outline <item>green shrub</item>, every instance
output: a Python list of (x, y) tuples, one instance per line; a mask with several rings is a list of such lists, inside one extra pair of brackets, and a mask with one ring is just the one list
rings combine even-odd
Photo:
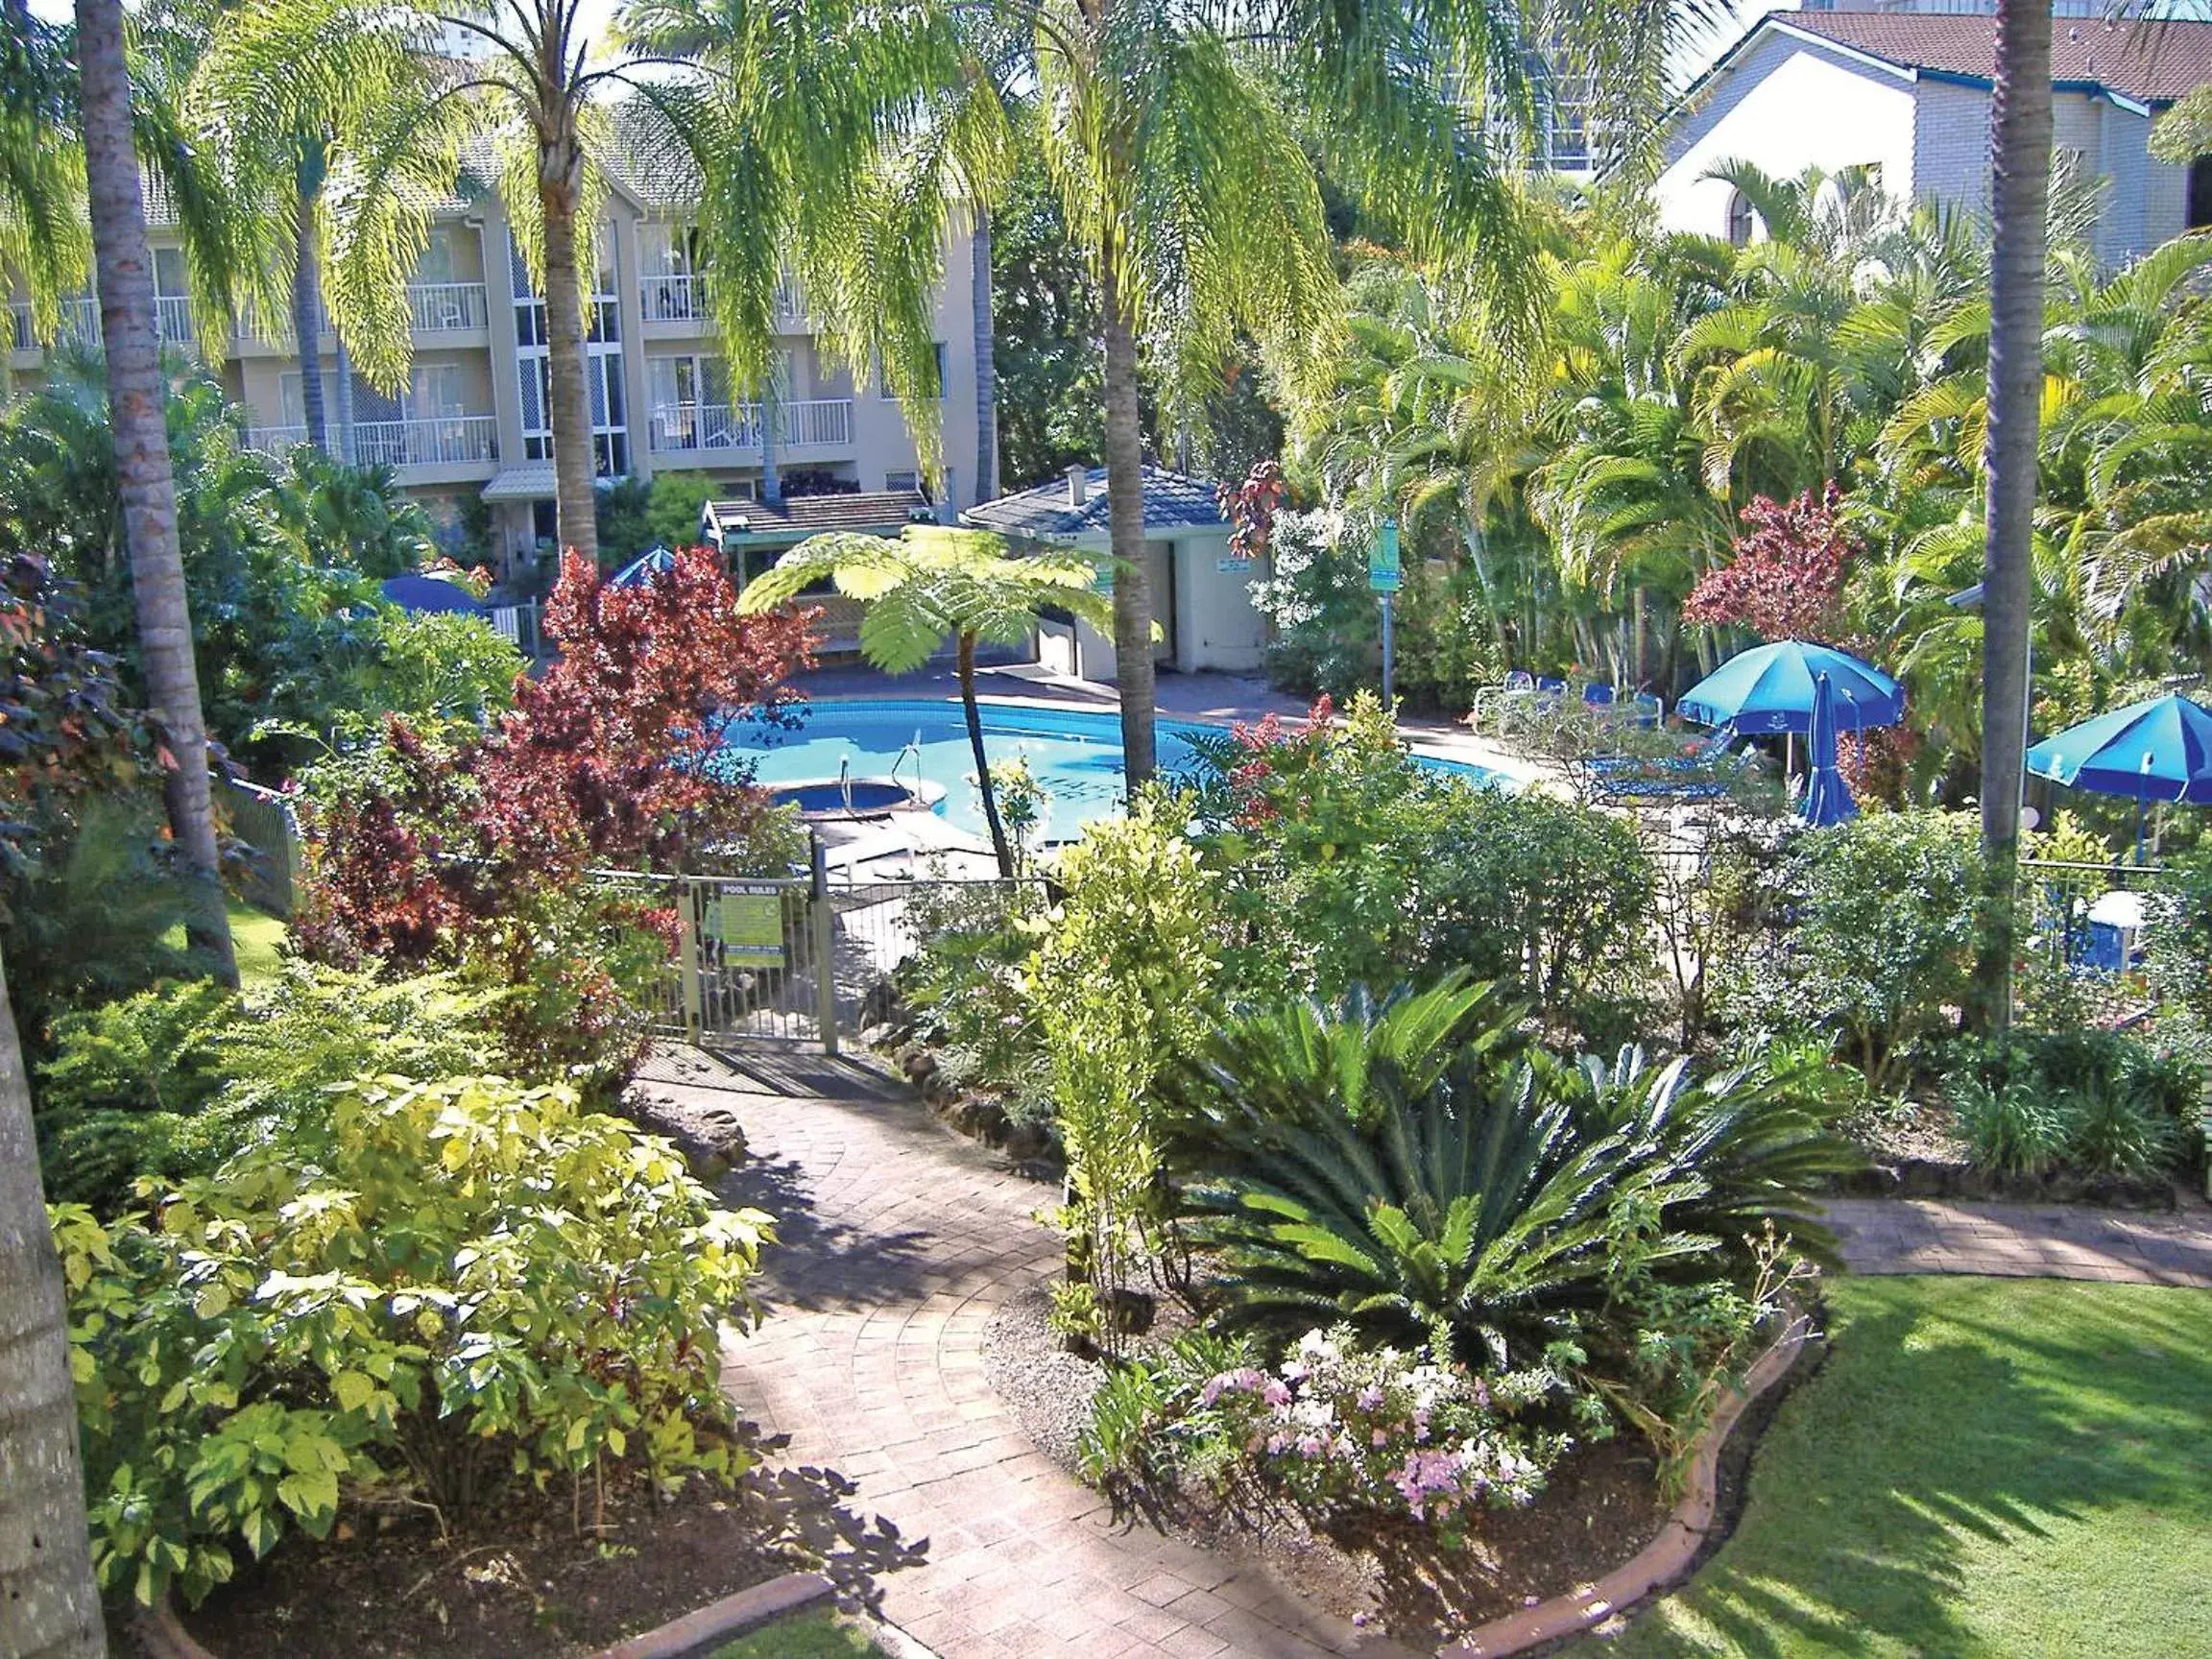
[(2154, 896), (2146, 940), (2151, 980), (2165, 1011), (2185, 1026), (2200, 1047), (2212, 1054), (2212, 841), (2169, 866)]
[(323, 1111), (329, 1090), (362, 1074), (444, 1075), (514, 1066), (482, 1037), (501, 998), (464, 987), (449, 974), (396, 980), (297, 963), (244, 1000), (206, 981), (172, 983), (57, 1022), (54, 1058), (38, 1069), (36, 1108), (50, 1195), (109, 1212), (123, 1205), (139, 1176), (168, 1181), (205, 1173), (254, 1135), (272, 1133)]
[(2031, 1176), (2044, 1173), (2056, 1165), (2069, 1140), (2066, 1113), (2033, 1079), (2024, 1078), (1994, 1086), (1977, 1074), (1955, 1074), (1946, 1084), (1946, 1094), (1975, 1166), (1999, 1174)]
[(731, 1480), (743, 1463), (719, 1381), (719, 1323), (745, 1296), (770, 1217), (717, 1210), (673, 1148), (615, 1118), (583, 1112), (573, 1091), (467, 1077), (432, 1083), (368, 1077), (332, 1094), (328, 1110), (248, 1146), (213, 1175), (189, 1179), (161, 1198), (151, 1220), (134, 1214), (104, 1226), (81, 1206), (57, 1207), (98, 1568), (104, 1585), (151, 1602), (173, 1586), (190, 1602), (232, 1575), (238, 1545), (261, 1556), (295, 1526), (319, 1537), (363, 1494), (427, 1503), (460, 1526), (508, 1479), (541, 1485), (626, 1458), (671, 1484), (693, 1472)]
[(1295, 733), (1274, 719), (1194, 744), (1206, 770), (1195, 806), (1208, 860), (1226, 879), (1235, 935), (1228, 976), (1245, 997), (1339, 996), (1351, 986), (1425, 979), (1455, 966), (1517, 987), (1548, 1022), (1609, 1044), (1636, 1029), (1658, 976), (1649, 923), (1656, 877), (1631, 825), (1535, 791), (1514, 794), (1474, 787), (1416, 763), (1377, 698), (1362, 692), (1334, 726), (1326, 704)]
[(1786, 882), (1798, 896), (1796, 922), (1787, 940), (1787, 961), (1795, 980), (1793, 1000), (1804, 1023), (1843, 1032), (1848, 1049), (1877, 1093), (1888, 1087), (1897, 1069), (1956, 1024), (1971, 990), (1984, 878), (1977, 821), (1969, 813), (1869, 812), (1848, 823), (1805, 834), (1791, 851)]
[(1218, 995), (1216, 952), (1221, 926), (1216, 886), (1181, 832), (1188, 809), (1182, 799), (1156, 788), (1142, 793), (1128, 817), (1095, 824), (1058, 861), (1064, 895), (1029, 967), (1026, 988), (1049, 1054), (1071, 1201), (1063, 1218), (1070, 1237), (1070, 1262), (1102, 1298), (1099, 1329), (1080, 1333), (1110, 1344), (1118, 1330), (1112, 1301), (1126, 1286), (1128, 1262), (1147, 1212), (1161, 1158), (1149, 1096), (1160, 1075), (1192, 1050)]
[(2144, 1177), (2172, 1167), (2202, 1105), (2203, 1070), (2193, 1059), (2123, 1033), (2095, 1029), (2048, 1033), (2016, 1033), (2005, 1045), (1961, 1043), (1955, 1050), (1946, 1089), (1978, 1166), (2005, 1173), (2039, 1173), (2061, 1165), (2089, 1173)]
[(920, 947), (898, 971), (908, 1002), (919, 1012), (923, 1033), (944, 1052), (944, 1065), (956, 1083), (1001, 1092), (1013, 1116), (1032, 1119), (1050, 1116), (1043, 1033), (1024, 987), (1025, 969), (1038, 942), (1038, 929), (1028, 926), (1043, 903), (1043, 884), (1009, 885), (988, 882), (920, 883), (907, 902), (906, 922)]

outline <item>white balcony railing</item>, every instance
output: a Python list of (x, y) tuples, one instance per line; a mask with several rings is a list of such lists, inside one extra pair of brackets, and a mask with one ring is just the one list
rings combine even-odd
[[(462, 465), (497, 460), (496, 419), (490, 415), (465, 415), (354, 423), (350, 458), (355, 465), (397, 468)], [(308, 440), (304, 425), (250, 428), (246, 441), (249, 447), (279, 458)]]
[[(657, 453), (759, 451), (761, 431), (760, 406), (756, 402), (732, 405), (657, 404), (651, 414), (649, 445)], [(778, 446), (784, 451), (850, 447), (854, 442), (853, 399), (790, 400), (778, 405)]]
[(443, 332), (483, 329), (488, 325), (487, 288), (482, 282), (411, 283), (406, 292), (414, 329), (419, 332)]
[[(705, 276), (697, 274), (647, 276), (639, 282), (642, 316), (646, 322), (704, 322), (711, 320)], [(805, 297), (796, 277), (786, 271), (778, 279), (773, 298), (775, 317), (780, 322), (797, 322), (805, 317)]]
[(649, 323), (671, 322), (700, 322), (708, 319), (709, 313), (705, 279), (694, 274), (646, 276), (640, 282), (640, 299), (643, 320)]
[(492, 415), (469, 415), (356, 423), (352, 430), (355, 465), (396, 467), (454, 465), (496, 460), (496, 421)]
[[(59, 335), (60, 343), (78, 343), (96, 349), (102, 344), (101, 306), (97, 297), (80, 296), (61, 301)], [(197, 342), (189, 299), (183, 296), (156, 295), (156, 324), (162, 344), (188, 348)], [(19, 349), (33, 344), (29, 305), (16, 305), (15, 337)]]

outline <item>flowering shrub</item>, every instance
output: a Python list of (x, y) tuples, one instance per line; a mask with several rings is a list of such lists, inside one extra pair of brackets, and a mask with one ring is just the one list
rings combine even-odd
[(1257, 1469), (1303, 1505), (1319, 1512), (1353, 1506), (1432, 1525), (1449, 1535), (1464, 1527), (1469, 1511), (1528, 1503), (1542, 1490), (1545, 1474), (1573, 1442), (1566, 1434), (1519, 1427), (1515, 1418), (1574, 1396), (1563, 1371), (1550, 1366), (1479, 1378), (1465, 1367), (1390, 1347), (1361, 1347), (1349, 1327), (1308, 1331), (1273, 1374), (1248, 1366), (1209, 1379), (1196, 1395), (1202, 1432), (1218, 1433), (1240, 1445)]

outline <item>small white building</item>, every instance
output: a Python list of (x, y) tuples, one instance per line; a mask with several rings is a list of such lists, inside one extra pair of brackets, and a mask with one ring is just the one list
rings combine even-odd
[[(1162, 633), (1154, 647), (1158, 662), (1178, 671), (1249, 672), (1261, 667), (1266, 625), (1251, 601), (1250, 585), (1265, 573), (1230, 547), (1232, 526), (1220, 510), (1212, 487), (1168, 469), (1148, 466), (1143, 470), (1146, 569), (1154, 617)], [(974, 506), (961, 515), (963, 522), (1022, 542), (1079, 550), (1100, 560), (1102, 591), (1110, 539), (1104, 468), (1070, 468), (1065, 479)], [(1114, 679), (1113, 645), (1088, 626), (1065, 617), (1046, 622), (1040, 633), (1040, 660), (1048, 669), (1108, 684)]]
[[(1706, 177), (1717, 164), (1743, 159), (1776, 177), (1872, 164), (1885, 190), (1904, 199), (1931, 199), (1986, 213), (1990, 180), (1990, 118), (1995, 23), (1993, 15), (1914, 12), (1811, 10), (1767, 13), (1685, 92), (1672, 115), (1653, 196), (1665, 228), (1729, 238), (1740, 245), (1762, 232), (1748, 204), (1727, 182)], [(2094, 246), (2105, 264), (2121, 265), (2185, 230), (2212, 223), (2212, 157), (2180, 168), (2150, 157), (2147, 143), (2155, 116), (2212, 75), (2212, 23), (2176, 20), (2119, 23), (2061, 15), (2054, 19), (2055, 145), (2106, 183)]]

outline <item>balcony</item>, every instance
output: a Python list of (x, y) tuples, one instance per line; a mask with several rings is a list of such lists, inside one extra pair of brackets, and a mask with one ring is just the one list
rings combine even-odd
[[(646, 323), (703, 324), (712, 322), (706, 277), (698, 274), (646, 276), (641, 279), (639, 293), (642, 318)], [(776, 322), (789, 324), (802, 322), (805, 315), (805, 297), (795, 276), (786, 271), (779, 278), (772, 299)]]
[[(101, 305), (96, 296), (77, 296), (60, 301), (58, 344), (77, 343), (96, 349), (102, 343)], [(189, 299), (183, 296), (156, 295), (156, 321), (162, 344), (187, 348), (197, 344)], [(31, 349), (37, 346), (30, 304), (24, 301), (12, 302), (14, 349)]]
[[(351, 460), (354, 465), (394, 468), (464, 466), (497, 462), (496, 419), (488, 414), (357, 422), (351, 428)], [(247, 446), (279, 458), (308, 439), (304, 426), (273, 426), (249, 429)]]
[(487, 288), (483, 282), (447, 282), (440, 283), (411, 283), (406, 290), (413, 329), (419, 333), (432, 333), (481, 330), (488, 326)]
[[(657, 404), (651, 415), (649, 444), (654, 454), (742, 454), (757, 459), (760, 452), (761, 418), (758, 403), (732, 405)], [(777, 405), (777, 445), (780, 455), (851, 447), (854, 442), (853, 399), (790, 400)]]
[(647, 276), (640, 282), (640, 301), (643, 320), (648, 323), (682, 323), (704, 322), (709, 319), (705, 278), (693, 274)]

